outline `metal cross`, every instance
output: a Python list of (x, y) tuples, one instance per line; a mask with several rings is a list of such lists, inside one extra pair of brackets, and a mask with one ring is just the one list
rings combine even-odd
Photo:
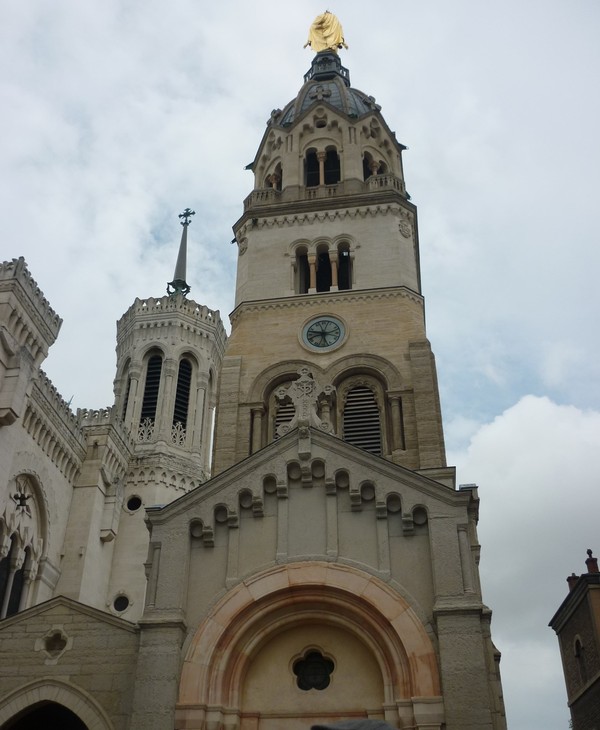
[(182, 211), (184, 212), (177, 217), (185, 219), (182, 221), (180, 221), (182, 226), (189, 226), (189, 225), (191, 221), (191, 216), (195, 215), (195, 211), (192, 211), (189, 207)]

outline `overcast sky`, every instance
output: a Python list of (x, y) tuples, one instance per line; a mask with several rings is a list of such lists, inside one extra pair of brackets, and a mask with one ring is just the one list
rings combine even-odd
[[(480, 484), (483, 597), (494, 611), (493, 637), (503, 654), (502, 667), (509, 730), (567, 730), (568, 713), (557, 641), (547, 623), (566, 594), (566, 575), (583, 571), (587, 547), (599, 552), (600, 396), (598, 183), (600, 167), (600, 4), (595, 0), (506, 0), (500, 4), (482, 0), (342, 1), (330, 8), (341, 19), (350, 49), (342, 54), (354, 87), (375, 96), (390, 127), (408, 148), (404, 156), (407, 187), (419, 211), (423, 287), (427, 302), (428, 334), (436, 354), (450, 463), (458, 466), (458, 482)], [(226, 0), (212, 4), (180, 0), (104, 0), (98, 4), (77, 0), (3, 0), (0, 39), (0, 233), (2, 260), (24, 255), (34, 278), (65, 323), (44, 368), (72, 408), (111, 405), (115, 362), (115, 322), (137, 297), (161, 296), (172, 277), (181, 229), (176, 215), (188, 206), (197, 212), (189, 231), (188, 278), (194, 299), (226, 315), (232, 310), (236, 260), (231, 229), (252, 186), (252, 174), (242, 169), (254, 156), (272, 108), (281, 108), (298, 92), (313, 55), (302, 48), (312, 19), (326, 8), (320, 3)]]

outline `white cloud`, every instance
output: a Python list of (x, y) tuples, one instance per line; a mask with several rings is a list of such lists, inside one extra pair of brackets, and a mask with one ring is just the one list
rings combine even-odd
[[(600, 413), (557, 404), (545, 397), (524, 396), (518, 403), (474, 433), (467, 451), (450, 453), (450, 459), (456, 464), (460, 483), (478, 483), (481, 502), (479, 535), (482, 546), (481, 566), (484, 600), (494, 610), (493, 637), (503, 656), (501, 668), (510, 730), (567, 727), (566, 696), (557, 639), (547, 624), (567, 593), (566, 576), (585, 571), (586, 549), (591, 548), (600, 553), (597, 518), (600, 465)], [(541, 707), (547, 714), (547, 725), (537, 713)], [(562, 727), (557, 718), (564, 718)]]

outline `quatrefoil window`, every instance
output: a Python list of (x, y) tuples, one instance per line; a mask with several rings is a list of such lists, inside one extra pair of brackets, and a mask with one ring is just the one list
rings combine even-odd
[(312, 689), (323, 690), (329, 686), (330, 682), (330, 677), (334, 669), (334, 663), (317, 651), (310, 651), (301, 659), (295, 662), (293, 666), (293, 671), (297, 678), (297, 686), (302, 690), (308, 691)]

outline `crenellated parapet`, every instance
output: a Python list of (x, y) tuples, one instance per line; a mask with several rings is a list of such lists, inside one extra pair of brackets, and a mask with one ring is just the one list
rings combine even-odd
[(47, 354), (49, 348), (57, 338), (61, 326), (62, 320), (52, 308), (28, 270), (24, 258), (20, 258), (0, 264), (0, 322), (5, 335), (12, 339), (12, 345), (18, 349), (25, 348), (34, 360), (35, 366), (39, 366)]
[(71, 482), (76, 478), (85, 455), (85, 439), (74, 414), (46, 375), (41, 370), (34, 384), (26, 408), (22, 423), (23, 428), (49, 458), (62, 474)]
[(159, 298), (152, 297), (145, 299), (136, 298), (133, 304), (117, 323), (117, 338), (120, 345), (124, 345), (123, 340), (135, 329), (163, 327), (176, 315), (178, 319), (177, 326), (184, 327), (194, 333), (203, 334), (210, 330), (219, 346), (224, 348), (226, 335), (219, 311), (210, 309), (182, 296), (164, 296)]
[(27, 269), (23, 257), (0, 264), (0, 425), (10, 425), (24, 414), (27, 393), (38, 368), (45, 358), (51, 345), (56, 340), (62, 321), (51, 307)]

